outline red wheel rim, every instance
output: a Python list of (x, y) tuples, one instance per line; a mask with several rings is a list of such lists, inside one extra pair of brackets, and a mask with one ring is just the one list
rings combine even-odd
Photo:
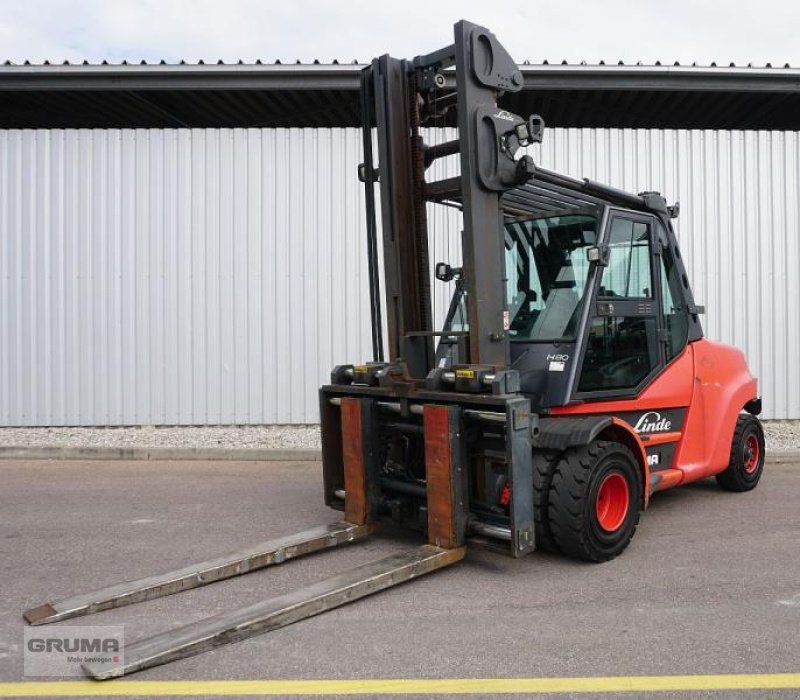
[(760, 445), (757, 436), (754, 434), (750, 434), (745, 441), (744, 450), (744, 471), (748, 474), (753, 474), (758, 468), (760, 457)]
[(619, 529), (625, 520), (629, 506), (630, 495), (627, 481), (621, 473), (613, 472), (606, 475), (598, 488), (596, 502), (596, 515), (598, 522), (602, 529), (608, 532), (613, 532)]

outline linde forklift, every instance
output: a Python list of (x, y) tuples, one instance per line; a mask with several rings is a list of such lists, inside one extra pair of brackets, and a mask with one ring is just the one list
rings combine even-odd
[[(671, 222), (679, 210), (655, 192), (632, 194), (589, 180), (578, 180), (539, 167), (520, 149), (543, 140), (544, 120), (535, 115), (523, 119), (506, 106), (525, 83), (513, 60), (489, 30), (461, 20), (451, 45), (410, 61), (383, 56), (364, 69), (361, 80), (364, 162), (357, 173), (365, 185), (374, 360), (337, 366), (320, 393), (325, 503), (344, 514), (340, 521), (276, 539), (197, 565), (40, 605), (23, 614), (31, 625), (50, 623), (187, 590), (367, 537), (387, 518), (418, 530), (427, 543), (336, 575), (293, 592), (127, 644), (120, 660), (85, 664), (85, 673), (97, 679), (111, 678), (195, 654), (293, 623), (460, 561), (468, 542), (481, 542), (518, 558), (539, 548), (590, 561), (606, 561), (622, 553), (653, 493), (713, 475), (724, 489), (746, 492), (757, 485), (765, 463), (757, 384), (739, 350), (703, 339), (699, 317)], [(435, 278), (455, 288), (443, 329), (433, 329), (427, 211), (428, 204), (453, 208), (462, 215), (462, 265), (435, 264)], [(454, 117), (459, 138), (435, 145), (424, 144), (421, 129)], [(425, 175), (435, 160), (457, 156), (460, 176), (430, 181)], [(381, 211), (382, 246), (378, 239), (376, 191)], [(377, 163), (373, 151), (372, 127), (377, 131)], [(384, 357), (383, 316), (389, 354)]]

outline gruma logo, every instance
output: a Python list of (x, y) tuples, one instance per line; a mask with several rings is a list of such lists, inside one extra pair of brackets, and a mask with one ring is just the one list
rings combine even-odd
[(31, 652), (43, 652), (47, 653), (58, 652), (90, 652), (97, 653), (101, 652), (116, 653), (120, 652), (120, 641), (112, 638), (50, 638), (46, 639), (38, 638), (32, 638), (27, 641), (27, 650)]
[(672, 425), (671, 421), (661, 416), (661, 414), (655, 411), (650, 411), (641, 416), (634, 427), (634, 430), (639, 433), (665, 432), (670, 430)]
[(24, 627), (23, 672), (25, 676), (37, 677), (50, 676), (84, 676), (83, 666), (90, 665), (96, 670), (115, 668), (124, 664), (124, 627), (120, 625), (86, 625), (82, 626), (59, 626), (44, 630), (40, 627)]

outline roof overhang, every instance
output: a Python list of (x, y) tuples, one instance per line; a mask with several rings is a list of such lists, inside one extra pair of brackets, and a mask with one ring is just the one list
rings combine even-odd
[[(0, 65), (0, 128), (236, 127), (335, 127), (359, 125), (359, 64), (285, 64), (129, 65)], [(522, 114), (539, 112), (550, 126), (575, 127), (769, 129), (800, 130), (800, 69), (793, 68), (597, 65), (520, 65), (526, 89), (507, 98), (508, 107)]]

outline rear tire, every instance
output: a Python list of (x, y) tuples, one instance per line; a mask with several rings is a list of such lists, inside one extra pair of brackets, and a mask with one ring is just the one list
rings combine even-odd
[(550, 451), (534, 449), (533, 464), (534, 514), (536, 549), (546, 551), (557, 552), (558, 548), (553, 538), (549, 518), (548, 500), (553, 474), (561, 453)]
[(738, 418), (731, 446), (730, 460), (727, 468), (722, 472), (716, 475), (717, 482), (725, 490), (736, 492), (743, 492), (751, 490), (758, 484), (763, 471), (765, 455), (765, 443), (762, 425), (757, 418), (749, 414), (741, 414)]
[(565, 450), (554, 471), (549, 494), (548, 513), (554, 542), (562, 553), (575, 558), (597, 562), (610, 560), (617, 556), (627, 547), (638, 525), (643, 486), (639, 467), (631, 451), (620, 443), (605, 441), (594, 441), (587, 446)]

